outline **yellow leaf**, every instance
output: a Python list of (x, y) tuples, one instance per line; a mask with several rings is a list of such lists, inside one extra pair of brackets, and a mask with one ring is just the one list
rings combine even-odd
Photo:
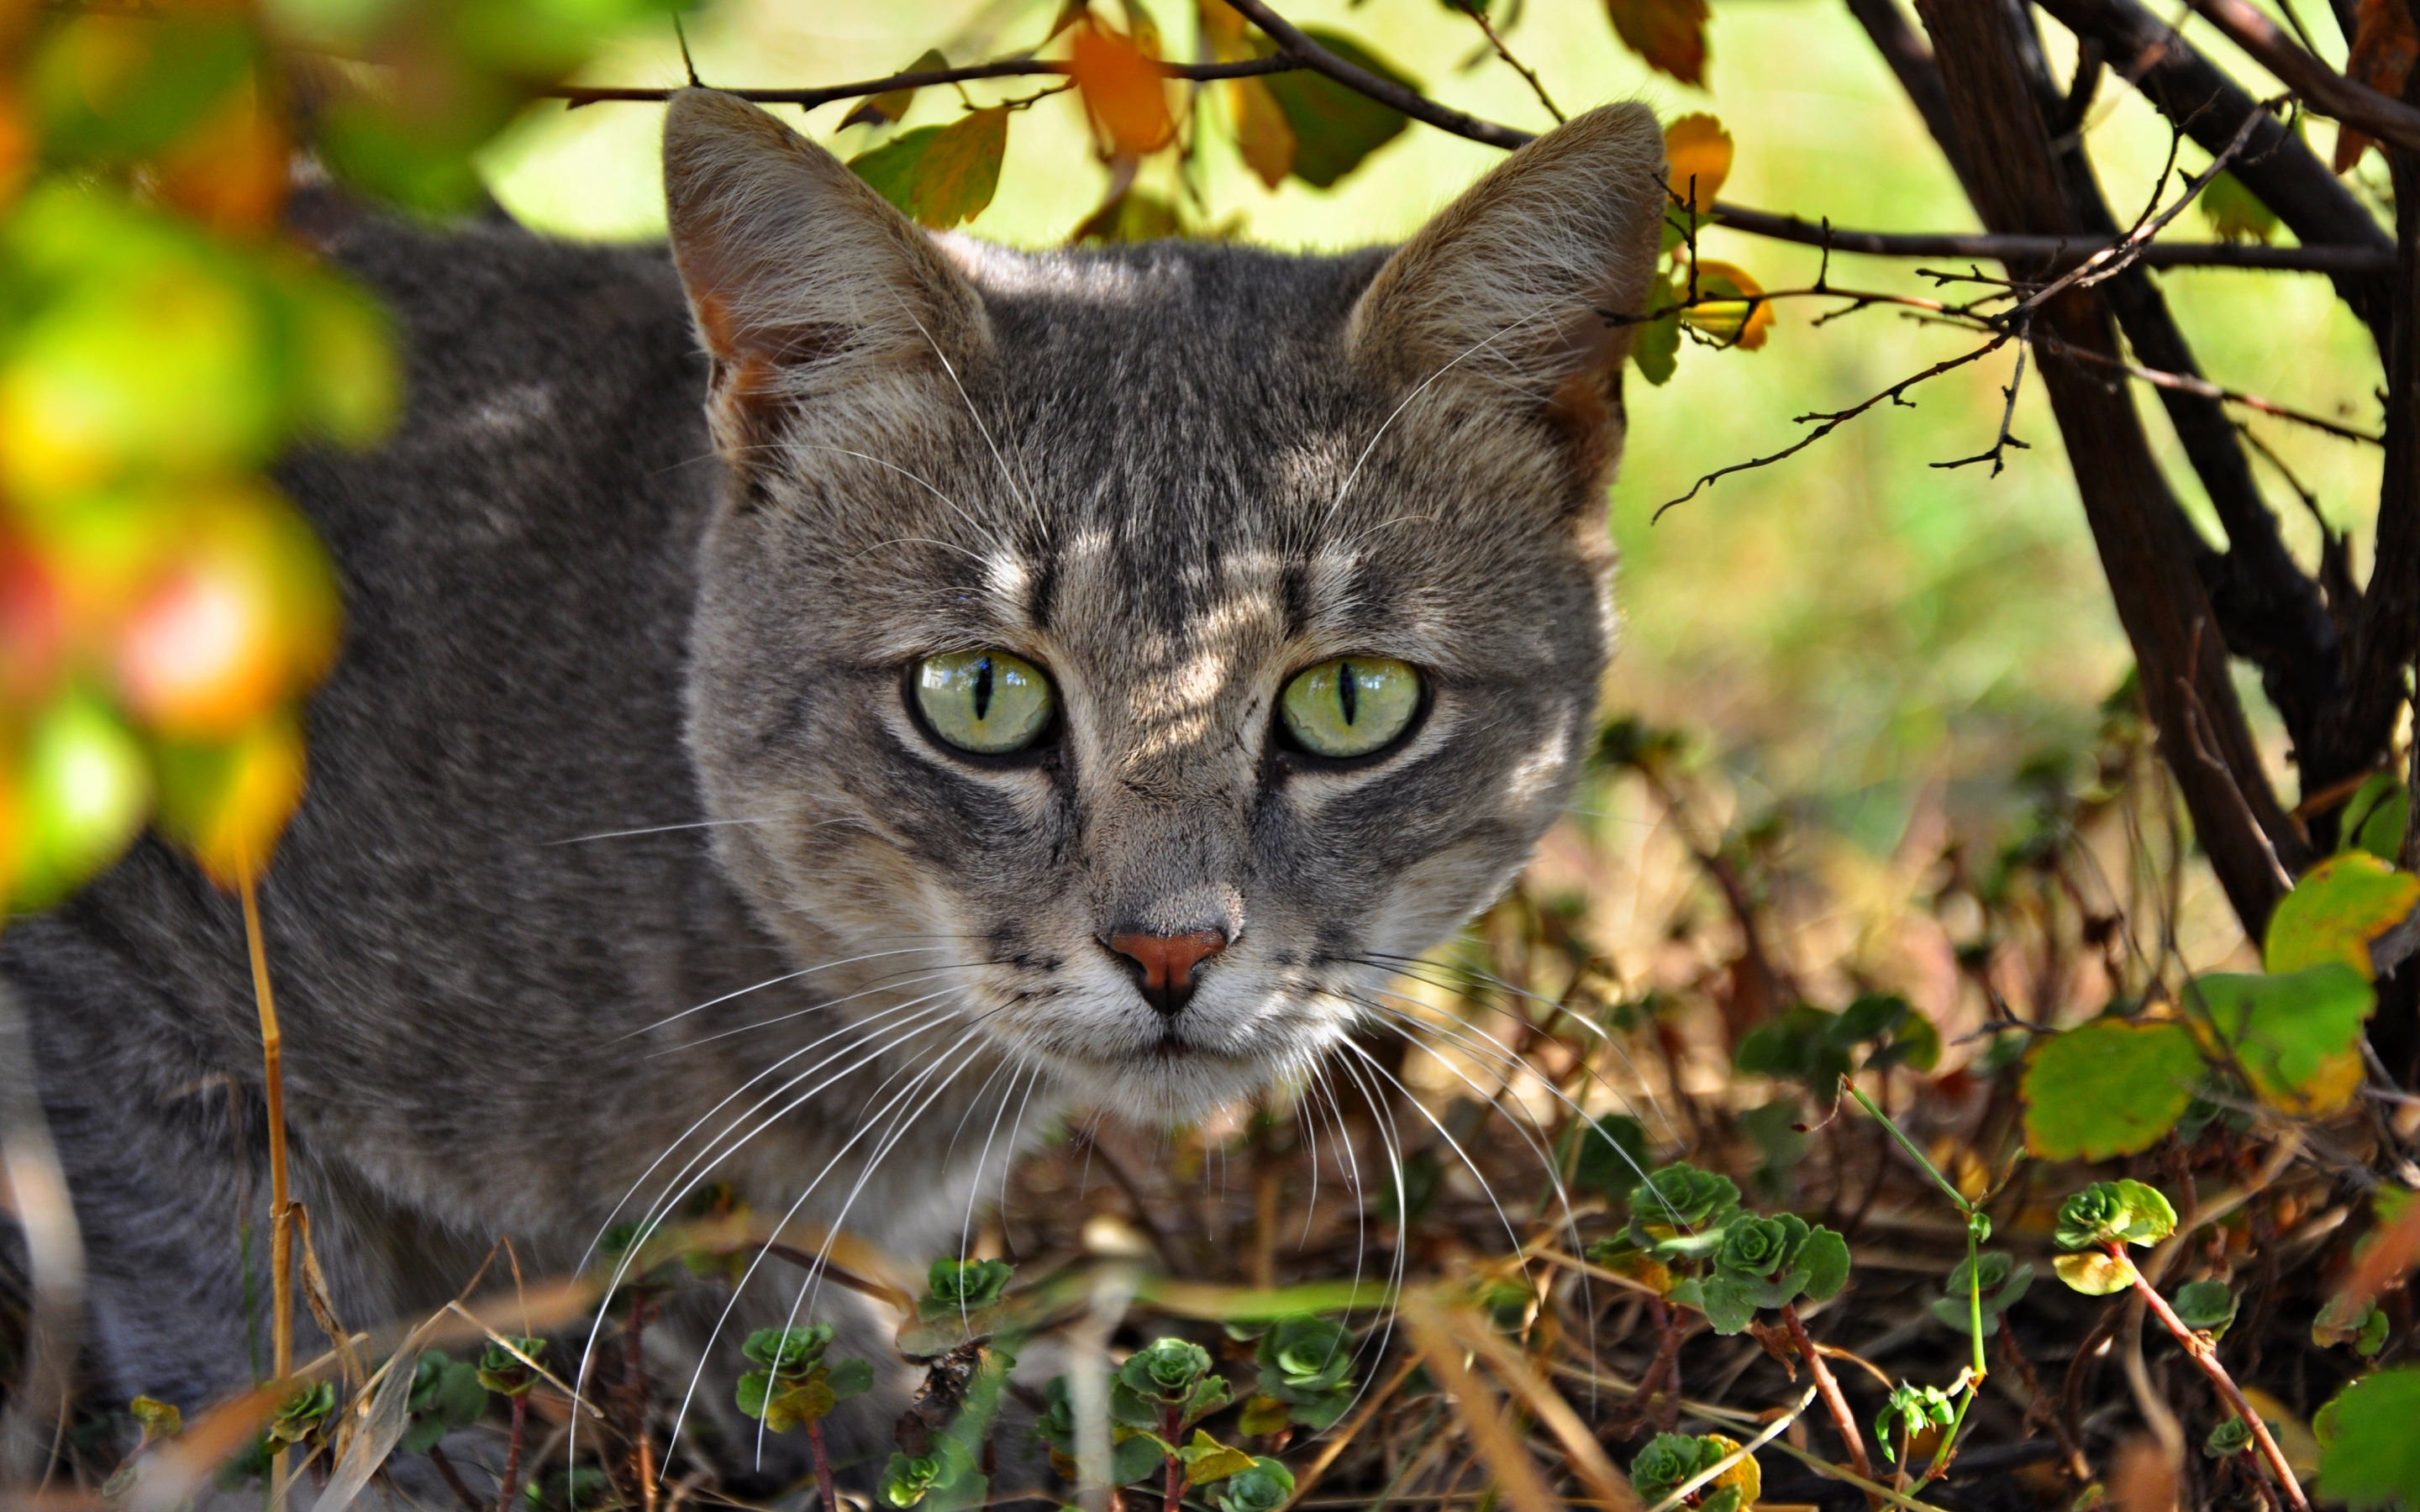
[(1229, 80), (1227, 86), (1231, 109), (1234, 118), (1238, 147), (1245, 162), (1268, 188), (1275, 190), (1294, 166), (1297, 138), (1276, 97), (1260, 78)]
[(1732, 166), (1734, 147), (1731, 136), (1715, 116), (1700, 113), (1683, 116), (1668, 127), (1664, 135), (1668, 165), (1668, 181), (1675, 196), (1693, 205), (1700, 216), (1710, 211)]
[(2420, 878), (2365, 852), (2351, 851), (2330, 857), (2309, 870), (2273, 911), (2264, 943), (2264, 964), (2270, 974), (2284, 975), (2328, 962), (2341, 961), (2367, 979), (2375, 977), (2368, 945), (2408, 917), (2420, 903)]
[(1175, 125), (1168, 104), (1166, 80), (1134, 39), (1097, 26), (1086, 26), (1076, 33), (1068, 66), (1091, 114), (1118, 154), (1138, 156), (1161, 148), (1173, 140)]
[(265, 871), (281, 830), (302, 797), (307, 775), (302, 733), (294, 712), (283, 709), (228, 744), (209, 746), (164, 744), (158, 749), (161, 830), (193, 855), (211, 882), (232, 891), (245, 873)]
[(1697, 263), (1697, 302), (1683, 307), (1681, 320), (1723, 345), (1752, 350), (1761, 347), (1774, 321), (1772, 303), (1760, 298), (1763, 291), (1754, 279), (1732, 264), (1709, 260)]
[(1188, 1477), (1196, 1485), (1228, 1477), (1252, 1468), (1254, 1458), (1246, 1452), (1218, 1443), (1204, 1430), (1197, 1427), (1192, 1442), (1178, 1452)]
[(1238, 61), (1253, 55), (1245, 18), (1224, 0), (1200, 0), (1197, 8), (1201, 34), (1210, 44), (1214, 57), (1220, 61)]

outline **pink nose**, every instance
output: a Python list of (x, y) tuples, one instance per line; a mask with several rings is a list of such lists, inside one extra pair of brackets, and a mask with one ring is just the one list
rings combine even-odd
[(1193, 972), (1200, 963), (1222, 951), (1230, 941), (1223, 932), (1206, 931), (1169, 936), (1125, 933), (1111, 935), (1107, 942), (1109, 949), (1131, 963), (1138, 970), (1141, 993), (1156, 1011), (1171, 1017), (1181, 1011), (1194, 991)]

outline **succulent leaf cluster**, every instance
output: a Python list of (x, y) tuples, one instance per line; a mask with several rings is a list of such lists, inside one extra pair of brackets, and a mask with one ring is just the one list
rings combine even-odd
[(1285, 1405), (1288, 1421), (1320, 1430), (1334, 1425), (1350, 1407), (1358, 1390), (1354, 1369), (1356, 1351), (1350, 1328), (1338, 1319), (1308, 1316), (1281, 1319), (1261, 1336), (1256, 1350), (1258, 1395)]
[(870, 1390), (874, 1380), (872, 1366), (862, 1360), (827, 1361), (826, 1354), (835, 1334), (830, 1323), (756, 1331), (743, 1344), (743, 1355), (759, 1367), (741, 1375), (735, 1393), (737, 1407), (748, 1416), (761, 1419), (768, 1431), (781, 1432), (820, 1421), (841, 1402)]
[[(1672, 1495), (1679, 1488), (1742, 1448), (1738, 1442), (1718, 1434), (1692, 1436), (1667, 1432), (1656, 1437), (1635, 1458), (1630, 1472), (1633, 1488), (1640, 1502), (1651, 1508)], [(1702, 1512), (1740, 1512), (1754, 1505), (1761, 1491), (1761, 1470), (1751, 1454), (1699, 1489), (1686, 1502)]]
[(1674, 1302), (1699, 1308), (1717, 1334), (1728, 1335), (1744, 1332), (1757, 1310), (1783, 1307), (1804, 1296), (1820, 1302), (1837, 1294), (1845, 1284), (1850, 1269), (1850, 1253), (1842, 1235), (1788, 1213), (1769, 1218), (1736, 1212), (1717, 1232), (1707, 1273), (1681, 1282), (1670, 1294)]

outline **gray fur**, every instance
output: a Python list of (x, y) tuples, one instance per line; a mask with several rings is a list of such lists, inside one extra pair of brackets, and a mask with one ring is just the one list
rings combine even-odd
[[(729, 98), (691, 90), (671, 109), (667, 154), (680, 276), (660, 251), (568, 247), (497, 226), (438, 234), (371, 223), (337, 250), (399, 313), (411, 363), (405, 428), (373, 456), (302, 455), (283, 472), (342, 565), (349, 621), (340, 667), (310, 706), (313, 784), (263, 888), (301, 1197), (349, 1322), (412, 1314), (448, 1296), (499, 1233), (539, 1273), (570, 1268), (636, 1183), (644, 1203), (693, 1156), (770, 1218), (845, 1149), (799, 1216), (847, 1227), (913, 1261), (954, 1248), (982, 1147), (1078, 1102), (1148, 1120), (1185, 1118), (1312, 1066), (1387, 974), (1364, 958), (1425, 950), (1498, 892), (1562, 802), (1589, 729), (1612, 631), (1602, 490), (1621, 437), (1617, 375), (1628, 331), (1592, 312), (1637, 308), (1660, 212), (1660, 137), (1637, 106), (1593, 113), (1513, 158), (1403, 253), (1307, 258), (1194, 242), (1032, 256), (915, 233), (822, 152)], [(41, 1080), (85, 1228), (108, 1388), (195, 1404), (249, 1377), (235, 1226), (266, 1194), (257, 1038), (239, 913), (189, 866), (150, 841), (68, 905), (8, 932), (5, 968), (32, 1010)], [(978, 764), (940, 749), (908, 713), (904, 670), (926, 653), (1002, 646), (1049, 670), (1064, 711), (1061, 736), (1039, 758)], [(1294, 671), (1342, 653), (1399, 656), (1428, 673), (1433, 702), (1406, 748), (1357, 768), (1321, 769), (1276, 748), (1273, 703)], [(1212, 928), (1233, 935), (1181, 1017), (1154, 1013), (1102, 937)], [(837, 1049), (862, 1044), (749, 1119), (733, 1116)], [(757, 1286), (778, 1315), (795, 1277)], [(708, 1137), (767, 1124), (735, 1152)]]

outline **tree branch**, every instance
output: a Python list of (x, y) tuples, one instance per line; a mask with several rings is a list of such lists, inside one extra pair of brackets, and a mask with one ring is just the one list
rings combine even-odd
[[(1800, 218), (1722, 202), (1713, 207), (1713, 223), (1743, 233), (1866, 255), (1974, 257), (2004, 262), (2040, 263), (2055, 269), (2074, 266), (2110, 249), (2118, 239), (2108, 235), (2065, 237), (1972, 233), (1884, 233), (1830, 227)], [(2284, 247), (2218, 242), (2148, 242), (2139, 247), (2135, 260), (2149, 267), (2200, 266), (2318, 272), (2337, 276), (2375, 276), (2390, 272), (2395, 265), (2393, 247), (2381, 235), (2379, 246), (2320, 245)]]
[[(2284, 890), (2277, 882), (2278, 859), (2294, 869), (2304, 849), (2274, 796), (2237, 702), (2218, 638), (2194, 634), (2212, 617), (2173, 495), (2154, 458), (2129, 395), (2110, 388), (2106, 376), (2043, 345), (2040, 365), (2120, 620), (2138, 659), (2142, 687), (2166, 759), (2221, 884), (2247, 930), (2257, 935)], [(1999, 0), (1924, 0), (1920, 7), (1958, 113), (1958, 132), (1974, 156), (1982, 218), (1995, 231), (2071, 236), (2078, 230), (2034, 96), (2021, 73)], [(2118, 358), (2107, 305), (2097, 290), (2072, 285), (2034, 312), (2039, 332), (2069, 347)], [(2206, 719), (2208, 741), (2227, 769), (2214, 773), (2196, 757), (2188, 721), (2196, 712)]]
[(2315, 109), (2380, 140), (2413, 151), (2420, 151), (2420, 111), (2338, 73), (2306, 52), (2245, 0), (2187, 0), (2192, 7)]
[[(2040, 0), (2043, 8), (2082, 40), (2098, 40), (2108, 51), (2111, 67), (2129, 80), (2174, 126), (2214, 154), (2257, 105), (2251, 96), (2137, 0)], [(2308, 253), (2325, 245), (2365, 249), (2373, 255), (2392, 254), (2394, 241), (2370, 212), (2283, 122), (2270, 116), (2257, 126), (2245, 152), (2230, 172), (2285, 223)], [(2371, 328), (2383, 350), (2389, 316), (2388, 268), (2365, 260), (2324, 270), (2334, 276), (2339, 294)]]
[(1275, 12), (1262, 0), (1227, 0), (1230, 5), (1279, 44), (1280, 54), (1413, 118), (1469, 139), (1509, 149), (1527, 145), (1535, 135), (1441, 105), (1404, 86), (1372, 73), (1330, 53)]
[[(810, 88), (717, 88), (721, 92), (761, 104), (789, 104), (810, 109), (828, 103), (903, 90), (990, 79), (1070, 74), (1070, 63), (1034, 58), (1011, 58), (967, 66), (908, 71), (878, 79)], [(1262, 58), (1198, 64), (1154, 63), (1164, 77), (1191, 81), (1213, 81), (1295, 71), (1307, 66), (1283, 53)], [(573, 108), (599, 102), (661, 102), (686, 86), (597, 86), (566, 85), (535, 91), (536, 98), (566, 100)]]

